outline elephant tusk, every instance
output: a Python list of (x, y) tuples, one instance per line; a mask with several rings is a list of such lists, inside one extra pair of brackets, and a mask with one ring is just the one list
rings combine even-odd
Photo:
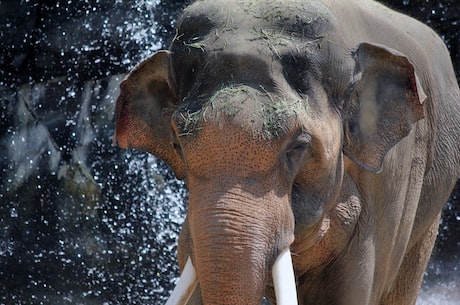
[(272, 270), (272, 274), (274, 285), (277, 305), (298, 305), (296, 286), (294, 272), (292, 263), (291, 254), (289, 248), (285, 248), (277, 258), (274, 265)]
[(171, 295), (165, 305), (182, 305), (186, 304), (193, 293), (198, 283), (195, 270), (192, 263), (190, 257), (187, 258), (186, 264), (180, 277), (178, 282)]

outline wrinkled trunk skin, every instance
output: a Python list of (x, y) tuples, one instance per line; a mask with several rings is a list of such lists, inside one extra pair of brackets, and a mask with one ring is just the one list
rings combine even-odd
[(190, 197), (189, 216), (192, 241), (192, 259), (195, 266), (202, 291), (203, 304), (260, 304), (264, 293), (267, 275), (270, 270), (275, 258), (283, 247), (289, 246), (293, 239), (293, 214), (282, 211), (288, 204), (287, 196), (280, 198), (273, 194), (257, 194), (241, 187), (223, 187), (221, 182), (217, 188), (209, 184), (201, 182), (195, 184), (191, 182), (190, 187)]

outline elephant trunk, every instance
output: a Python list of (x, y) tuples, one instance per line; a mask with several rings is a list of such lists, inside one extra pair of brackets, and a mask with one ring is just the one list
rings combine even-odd
[(281, 198), (273, 194), (267, 194), (261, 195), (249, 190), (244, 190), (240, 187), (223, 189), (219, 185), (220, 191), (209, 192), (211, 188), (207, 187), (208, 193), (201, 192), (202, 183), (200, 188), (190, 187), (190, 197), (189, 216), (192, 241), (192, 257), (200, 284), (204, 304), (260, 304), (264, 294), (268, 274), (271, 270), (272, 266), (281, 250), (287, 248), (293, 240), (293, 218), (288, 207), (289, 203), (287, 198)]

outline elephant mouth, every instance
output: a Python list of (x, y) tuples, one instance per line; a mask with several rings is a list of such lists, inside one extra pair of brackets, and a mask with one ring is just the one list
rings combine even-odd
[[(280, 253), (275, 262), (272, 269), (272, 274), (276, 297), (276, 304), (281, 305), (298, 305), (294, 271), (292, 263), (291, 254), (289, 248), (286, 248)], [(186, 305), (198, 284), (198, 281), (194, 267), (190, 258), (189, 257), (179, 280), (176, 286), (166, 304), (167, 305)]]

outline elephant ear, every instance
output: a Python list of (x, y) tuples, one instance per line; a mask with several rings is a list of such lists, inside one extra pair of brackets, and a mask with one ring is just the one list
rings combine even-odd
[(171, 124), (171, 115), (178, 103), (169, 67), (169, 51), (159, 51), (151, 57), (143, 61), (129, 73), (119, 86), (121, 90), (116, 105), (116, 129), (113, 141), (123, 148), (136, 148), (150, 153), (166, 161), (172, 168), (179, 179), (184, 178), (185, 174), (183, 161), (174, 148), (172, 139), (173, 135)]
[(414, 67), (405, 56), (395, 50), (383, 46), (366, 43), (361, 43), (354, 54), (354, 58), (356, 62), (355, 78), (348, 91), (344, 109), (345, 138), (343, 151), (346, 155), (364, 169), (377, 173), (382, 170), (384, 157), (390, 149), (410, 132), (414, 123), (424, 118), (423, 102), (427, 98), (414, 71)]

